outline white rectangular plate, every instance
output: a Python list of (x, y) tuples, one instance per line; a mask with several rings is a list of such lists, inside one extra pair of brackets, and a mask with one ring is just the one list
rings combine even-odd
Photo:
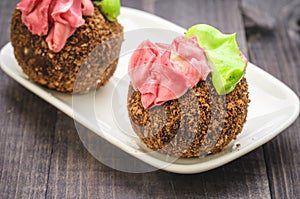
[[(9, 42), (1, 51), (0, 58), (0, 63), (2, 68), (7, 74), (29, 90), (59, 109), (111, 143), (131, 155), (155, 167), (168, 171), (178, 173), (197, 173), (209, 170), (218, 167), (244, 155), (267, 142), (277, 135), (286, 128), (298, 117), (299, 111), (299, 100), (295, 93), (280, 81), (251, 63), (248, 64), (246, 76), (249, 84), (249, 88), (251, 103), (250, 103), (247, 121), (243, 130), (236, 140), (229, 144), (224, 152), (214, 155), (210, 155), (206, 157), (192, 160), (182, 160), (166, 165), (164, 161), (147, 153), (142, 148), (138, 147), (138, 140), (133, 137), (134, 133), (130, 127), (123, 129), (116, 124), (113, 114), (112, 98), (114, 85), (120, 85), (120, 78), (126, 74), (128, 57), (120, 59), (118, 69), (107, 85), (99, 90), (93, 95), (98, 99), (94, 102), (96, 120), (91, 119), (88, 110), (91, 105), (87, 100), (89, 95), (81, 96), (79, 108), (74, 111), (72, 103), (72, 96), (56, 92), (42, 87), (28, 80), (17, 63), (14, 56), (12, 47)], [(182, 34), (185, 30), (179, 26), (153, 15), (140, 11), (128, 8), (122, 8), (119, 21), (125, 28), (125, 32), (132, 30), (144, 28), (159, 28), (168, 29)], [(122, 104), (125, 108), (120, 114), (128, 123), (128, 117), (126, 113), (126, 104)], [(151, 35), (151, 33), (143, 39), (148, 39), (160, 37), (162, 35)], [(122, 103), (126, 103), (127, 96), (125, 95)], [(121, 86), (126, 90), (128, 85)], [(114, 133), (108, 133), (105, 131), (111, 131)], [(238, 143), (240, 146), (236, 147)]]

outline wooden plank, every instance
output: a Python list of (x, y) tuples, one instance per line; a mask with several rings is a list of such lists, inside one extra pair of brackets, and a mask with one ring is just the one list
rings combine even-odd
[(0, 188), (1, 198), (43, 198), (45, 195), (52, 147), (53, 125), (56, 121), (56, 110), (45, 102), (40, 99), (20, 86), (1, 72), (0, 73), (1, 84), (0, 91), (0, 109), (1, 113), (0, 118), (0, 180)]
[(252, 153), (232, 163), (220, 168), (205, 173), (193, 175), (181, 175), (160, 171), (142, 174), (130, 174), (114, 171), (114, 198), (263, 198), (269, 198), (269, 191), (268, 187), (265, 187), (265, 177), (257, 174), (258, 173), (266, 173), (263, 161), (256, 161), (264, 158), (257, 156), (263, 153)]
[[(276, 18), (277, 23), (272, 32), (253, 31), (248, 34), (248, 44), (251, 60), (262, 68), (281, 80), (285, 83), (300, 96), (300, 87), (299, 83), (300, 75), (300, 69), (299, 65), (300, 61), (300, 41), (293, 37), (293, 28), (289, 25), (296, 24), (295, 19), (290, 15), (293, 11), (294, 13), (299, 12), (300, 6), (297, 6), (293, 3), (281, 8), (277, 13)], [(270, 187), (273, 198), (300, 198), (300, 161), (299, 157), (300, 151), (300, 122), (299, 117), (294, 124), (270, 142), (264, 145), (264, 150), (268, 173), (270, 181)], [(269, 9), (279, 6), (273, 5), (269, 5)], [(280, 1), (281, 5), (284, 2)]]
[[(1, 78), (0, 95), (0, 138), (0, 198), (44, 198), (46, 192), (52, 145), (54, 124), (56, 121), (56, 110), (51, 106), (19, 85), (0, 70), (0, 80)], [(4, 0), (0, 2), (0, 48), (9, 42), (10, 36), (10, 16), (18, 0)]]
[(112, 190), (113, 182), (112, 183), (113, 176), (113, 170), (103, 165), (90, 155), (85, 148), (80, 140), (74, 125), (74, 120), (59, 112), (56, 125), (54, 143), (50, 169), (48, 186), (46, 198), (113, 198), (113, 188)]

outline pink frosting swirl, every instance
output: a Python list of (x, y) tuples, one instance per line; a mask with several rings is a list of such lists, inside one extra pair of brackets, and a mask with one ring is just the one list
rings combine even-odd
[(41, 36), (47, 35), (46, 41), (50, 50), (54, 52), (59, 52), (64, 46), (67, 40), (74, 32), (77, 28), (84, 24), (84, 20), (81, 16), (92, 16), (94, 13), (94, 8), (93, 3), (89, 0), (23, 0), (15, 7), (22, 12), (22, 20), (29, 30), (33, 34)]
[(199, 47), (196, 37), (193, 37), (189, 39), (183, 36), (174, 39), (171, 45), (158, 43), (153, 43), (148, 40), (142, 42), (132, 55), (129, 64), (129, 75), (131, 78), (131, 82), (134, 88), (135, 89), (141, 92), (141, 100), (144, 108), (149, 109), (155, 106), (160, 105), (170, 100), (179, 98), (181, 96), (189, 89), (196, 85), (201, 80), (205, 80), (211, 70), (208, 63), (204, 50)]

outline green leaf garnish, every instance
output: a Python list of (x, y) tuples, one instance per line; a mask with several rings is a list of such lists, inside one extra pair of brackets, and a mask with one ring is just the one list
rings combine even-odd
[(99, 6), (101, 11), (109, 21), (115, 21), (120, 14), (120, 6), (121, 8), (120, 0), (98, 0), (93, 3), (97, 6)]
[(224, 34), (215, 28), (211, 26), (204, 24), (200, 24), (190, 27), (187, 31), (185, 36), (189, 38), (193, 36), (196, 36), (200, 47), (204, 49), (210, 65), (213, 71), (212, 74), (212, 81), (215, 88), (218, 94), (222, 95), (230, 93), (235, 87), (235, 86), (240, 80), (244, 75), (247, 62), (242, 56), (236, 41), (236, 34)]

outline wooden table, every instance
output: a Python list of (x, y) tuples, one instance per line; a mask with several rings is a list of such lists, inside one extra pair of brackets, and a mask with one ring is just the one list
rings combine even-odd
[[(140, 174), (135, 174), (120, 172), (104, 166), (89, 154), (78, 137), (73, 120), (21, 86), (0, 70), (0, 182), (0, 198), (131, 198), (260, 198), (300, 198), (300, 122), (299, 117), (295, 123), (271, 141), (248, 154), (222, 167), (203, 173), (192, 175), (179, 175), (162, 171)], [(249, 57), (250, 61), (256, 64), (285, 83), (300, 96), (300, 6), (296, 7), (297, 1), (281, 0), (266, 1), (254, 0), (238, 1), (234, 0), (123, 0), (122, 5), (148, 11), (187, 28), (195, 23), (209, 23), (226, 32), (237, 32), (239, 45), (244, 53)], [(18, 0), (0, 0), (0, 47), (4, 46), (9, 40), (9, 26), (11, 14)]]

